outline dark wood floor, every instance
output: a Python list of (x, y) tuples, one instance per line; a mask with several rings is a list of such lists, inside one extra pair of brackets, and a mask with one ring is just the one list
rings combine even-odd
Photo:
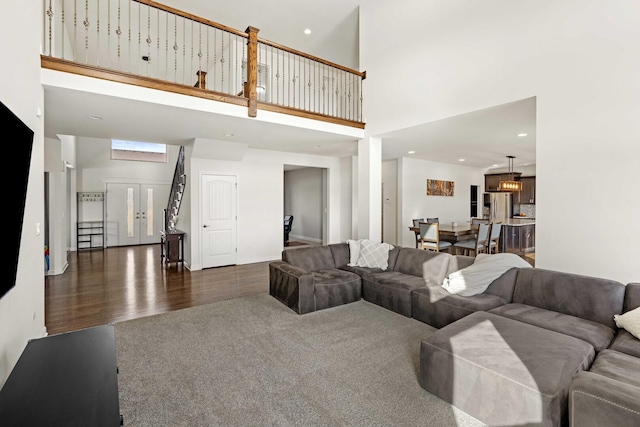
[[(120, 247), (74, 252), (69, 255), (69, 266), (63, 275), (45, 276), (45, 324), (49, 334), (61, 333), (109, 323), (113, 323), (234, 298), (269, 292), (268, 262), (206, 269), (192, 272), (174, 264), (168, 267), (160, 264), (160, 244)], [(530, 256), (524, 258), (534, 266), (534, 258)]]
[(64, 274), (45, 277), (45, 325), (50, 335), (157, 314), (234, 298), (269, 292), (268, 262), (206, 269), (193, 272), (173, 264), (169, 267), (160, 264), (160, 244), (138, 246), (116, 247), (99, 250), (83, 250), (69, 254), (69, 265)]

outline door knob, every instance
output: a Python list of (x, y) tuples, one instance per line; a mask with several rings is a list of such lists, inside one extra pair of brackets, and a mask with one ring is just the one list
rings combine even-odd
[(210, 226), (206, 224), (202, 226), (204, 227), (202, 228), (206, 228)]

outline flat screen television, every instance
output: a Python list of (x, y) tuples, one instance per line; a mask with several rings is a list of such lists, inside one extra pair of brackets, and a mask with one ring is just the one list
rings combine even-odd
[(9, 192), (4, 209), (5, 223), (5, 235), (9, 252), (9, 278), (0, 281), (0, 299), (15, 286), (16, 280), (25, 207), (29, 174), (34, 132), (13, 113), (4, 103), (0, 102), (0, 122), (6, 143), (8, 162), (5, 171), (5, 190)]

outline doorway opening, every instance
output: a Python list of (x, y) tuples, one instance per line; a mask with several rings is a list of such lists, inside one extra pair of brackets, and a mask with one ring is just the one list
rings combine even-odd
[(283, 247), (288, 248), (301, 246), (322, 245), (328, 241), (327, 230), (327, 210), (328, 191), (327, 180), (328, 172), (326, 168), (322, 168), (290, 165), (284, 165), (283, 180), (284, 178), (283, 218), (288, 215), (294, 216), (289, 233), (289, 241), (286, 247), (283, 239)]

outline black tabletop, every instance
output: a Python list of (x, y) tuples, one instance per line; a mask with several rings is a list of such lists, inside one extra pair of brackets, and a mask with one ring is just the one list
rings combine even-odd
[(117, 375), (117, 365), (113, 325), (104, 325), (97, 327), (35, 339), (29, 342), (0, 392), (0, 425), (4, 427), (18, 426), (23, 427), (54, 426), (113, 427), (120, 426), (120, 420)]

